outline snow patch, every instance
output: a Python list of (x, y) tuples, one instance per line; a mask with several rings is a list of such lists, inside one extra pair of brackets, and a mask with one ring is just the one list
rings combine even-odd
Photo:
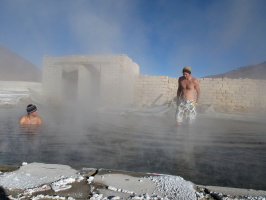
[(151, 179), (156, 185), (156, 190), (160, 192), (161, 193), (164, 200), (172, 199), (181, 200), (195, 200), (196, 198), (196, 190), (194, 189), (194, 185), (192, 182), (186, 181), (181, 177), (177, 176), (166, 175), (162, 176), (155, 176), (151, 177)]
[(62, 190), (66, 190), (71, 188), (73, 186), (69, 185), (66, 184), (73, 183), (77, 180), (73, 178), (65, 178), (67, 179), (62, 179), (53, 183), (52, 184), (51, 186), (54, 191), (57, 192)]
[(25, 189), (38, 187), (43, 185), (47, 183), (55, 182), (59, 180), (64, 179), (67, 177), (72, 178), (76, 178), (78, 179), (80, 175), (77, 174), (77, 171), (68, 166), (62, 165), (50, 164), (36, 163), (32, 163), (21, 167), (19, 170), (1, 175), (0, 176), (0, 185), (5, 188), (11, 189)]

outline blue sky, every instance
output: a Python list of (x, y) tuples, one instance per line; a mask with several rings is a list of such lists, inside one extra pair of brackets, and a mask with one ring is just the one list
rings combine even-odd
[(0, 0), (0, 44), (10, 49), (31, 62), (41, 68), (44, 55), (55, 57), (69, 55), (92, 54), (126, 54), (140, 66), (140, 73), (153, 76), (162, 76), (179, 77), (184, 66), (189, 64), (192, 68), (192, 75), (198, 78), (210, 75), (222, 73), (247, 65), (260, 63), (266, 61), (266, 0)]

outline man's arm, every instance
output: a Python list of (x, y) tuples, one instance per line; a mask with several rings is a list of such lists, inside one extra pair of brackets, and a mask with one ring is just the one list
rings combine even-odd
[(198, 105), (199, 103), (201, 92), (201, 88), (200, 87), (199, 82), (196, 78), (195, 80), (195, 89), (197, 93), (197, 97), (196, 102)]
[(179, 77), (178, 82), (178, 86), (177, 93), (177, 97), (179, 100), (182, 90), (181, 85), (181, 81)]

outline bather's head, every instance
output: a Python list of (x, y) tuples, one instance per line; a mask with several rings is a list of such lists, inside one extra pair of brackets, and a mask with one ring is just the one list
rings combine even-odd
[(184, 67), (182, 72), (184, 73), (185, 72), (191, 74), (191, 67), (190, 66), (186, 66)]
[(30, 103), (27, 107), (27, 109), (26, 109), (28, 114), (35, 114), (36, 113), (37, 115), (37, 107), (35, 105), (31, 104)]

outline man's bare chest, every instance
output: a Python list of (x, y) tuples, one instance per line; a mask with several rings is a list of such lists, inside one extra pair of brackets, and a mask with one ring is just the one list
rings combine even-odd
[(181, 87), (182, 89), (191, 90), (195, 87), (194, 86), (193, 82), (192, 82), (188, 80), (185, 80), (181, 81)]

